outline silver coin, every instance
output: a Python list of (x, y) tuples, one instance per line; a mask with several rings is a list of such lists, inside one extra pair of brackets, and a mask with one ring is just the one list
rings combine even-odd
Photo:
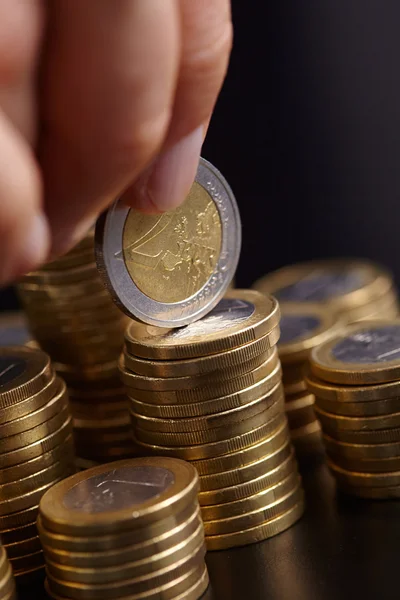
[(102, 513), (133, 508), (159, 496), (175, 483), (174, 473), (165, 468), (145, 465), (147, 466), (121, 467), (94, 476), (77, 484), (66, 493), (63, 502), (67, 509), (90, 514)]
[[(241, 245), (241, 226), (239, 212), (233, 193), (222, 175), (207, 161), (201, 158), (193, 188), (184, 204), (176, 210), (147, 219), (139, 212), (129, 208), (119, 200), (99, 218), (96, 228), (96, 261), (104, 282), (119, 307), (131, 317), (152, 325), (171, 328), (184, 326), (198, 320), (214, 308), (229, 286), (237, 267)], [(145, 226), (131, 243), (127, 243), (126, 232), (142, 219)], [(191, 211), (185, 215), (186, 206), (202, 206), (206, 208)], [(196, 203), (200, 196), (204, 204)]]
[(400, 358), (400, 326), (390, 325), (370, 329), (366, 329), (348, 336), (332, 348), (332, 353), (335, 358), (345, 363), (358, 363), (365, 364), (389, 362)]
[(280, 289), (273, 293), (281, 303), (285, 301), (298, 302), (308, 302), (312, 301), (317, 302), (325, 301), (349, 293), (358, 289), (362, 286), (363, 281), (359, 273), (355, 271), (351, 271), (339, 273), (332, 273), (317, 271), (310, 274), (296, 282)]
[(314, 331), (321, 325), (320, 319), (316, 317), (308, 315), (287, 315), (283, 314), (280, 322), (281, 336), (278, 345), (284, 343), (290, 343), (300, 339)]

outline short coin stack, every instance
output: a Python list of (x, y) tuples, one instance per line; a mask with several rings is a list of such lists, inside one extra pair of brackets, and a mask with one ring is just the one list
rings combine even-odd
[(101, 461), (134, 455), (134, 448), (130, 436), (127, 403), (118, 376), (117, 362), (123, 342), (123, 335), (128, 319), (115, 305), (102, 283), (95, 264), (93, 232), (90, 232), (78, 245), (67, 254), (38, 271), (25, 276), (18, 286), (19, 295), (27, 315), (31, 331), (42, 349), (49, 353), (57, 371), (67, 382), (73, 417), (77, 455), (83, 458)]
[(286, 303), (281, 306), (281, 320), (280, 324), (281, 336), (278, 345), (279, 356), (282, 364), (284, 389), (285, 393), (285, 406), (292, 438), (298, 455), (313, 453), (322, 449), (321, 442), (321, 428), (314, 410), (315, 397), (307, 388), (304, 371), (311, 349), (330, 338), (340, 328), (341, 324), (335, 316), (319, 305), (307, 306)]
[(392, 276), (382, 267), (372, 262), (347, 259), (337, 260), (316, 261), (285, 267), (262, 278), (254, 284), (254, 288), (266, 294), (272, 294), (277, 298), (281, 305), (286, 302), (321, 304), (330, 311), (338, 314), (349, 323), (367, 319), (394, 318), (399, 314), (399, 306), (398, 299)]
[(180, 329), (164, 329), (133, 322), (126, 332), (126, 347), (120, 363), (121, 376), (130, 398), (134, 435), (138, 443), (148, 452), (190, 460), (200, 474), (200, 501), (208, 550), (221, 549), (252, 543), (279, 533), (294, 523), (303, 513), (303, 494), (284, 413), (284, 399), (281, 381), (281, 370), (276, 345), (279, 338), (279, 308), (276, 300), (253, 291), (235, 290), (229, 292), (210, 313), (199, 321)]
[(38, 527), (46, 559), (47, 593), (54, 599), (126, 599), (155, 600), (163, 597), (172, 600), (198, 600), (208, 586), (208, 576), (204, 559), (205, 555), (204, 534), (197, 497), (199, 477), (192, 466), (180, 460), (165, 458), (146, 458), (120, 461), (94, 468), (73, 476), (50, 489), (41, 500)]
[(44, 567), (44, 561), (36, 528), (36, 520), (40, 498), (49, 487), (73, 472), (74, 454), (72, 434), (72, 422), (69, 411), (67, 394), (64, 382), (55, 376), (48, 355), (40, 351), (22, 347), (11, 347), (0, 350), (0, 536), (5, 547), (15, 575), (21, 577)]
[(0, 600), (16, 600), (17, 596), (16, 595), (15, 583), (12, 572), (11, 566), (8, 560), (6, 552), (0, 543)]
[(370, 322), (349, 327), (330, 341), (313, 350), (311, 354), (310, 371), (307, 381), (309, 388), (316, 396), (316, 411), (322, 425), (329, 466), (341, 489), (354, 495), (371, 498), (385, 498), (400, 497), (400, 320), (389, 322)]

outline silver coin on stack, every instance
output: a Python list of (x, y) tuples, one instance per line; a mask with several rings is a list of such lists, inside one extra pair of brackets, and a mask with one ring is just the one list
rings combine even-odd
[(208, 550), (215, 550), (248, 544), (265, 539), (286, 529), (298, 520), (304, 509), (303, 492), (291, 443), (285, 414), (280, 364), (276, 347), (279, 337), (279, 309), (277, 301), (254, 291), (234, 290), (229, 292), (209, 314), (198, 321), (180, 329), (158, 328), (134, 322), (126, 330), (125, 349), (120, 362), (121, 377), (129, 396), (135, 440), (149, 453), (173, 456), (191, 461), (200, 475), (200, 502)]
[(92, 230), (81, 242), (66, 255), (45, 266), (39, 271), (25, 275), (18, 285), (18, 293), (25, 310), (31, 330), (39, 346), (51, 356), (57, 371), (67, 382), (73, 419), (77, 454), (80, 458), (102, 462), (115, 458), (121, 458), (134, 455), (135, 449), (131, 439), (126, 397), (123, 392), (118, 376), (117, 361), (123, 342), (123, 334), (128, 319), (117, 307), (104, 287), (97, 271), (94, 255), (94, 234)]
[(0, 348), (0, 535), (17, 580), (25, 579), (44, 567), (44, 561), (36, 526), (39, 501), (44, 492), (55, 483), (74, 472), (74, 451), (71, 420), (65, 383), (55, 375), (48, 355), (41, 351), (22, 347)]
[(172, 600), (198, 600), (209, 584), (205, 558), (204, 531), (198, 504), (198, 475), (192, 466), (182, 461), (169, 458), (145, 458), (120, 461), (94, 468), (73, 476), (50, 489), (41, 500), (38, 526), (46, 560), (47, 581), (46, 587), (50, 597), (56, 599), (124, 599), (157, 600), (161, 598)]
[(6, 552), (0, 542), (0, 600), (17, 600), (15, 582), (13, 575), (11, 566), (7, 557)]

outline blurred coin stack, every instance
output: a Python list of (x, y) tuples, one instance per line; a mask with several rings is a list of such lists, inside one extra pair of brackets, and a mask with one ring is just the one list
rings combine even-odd
[(100, 461), (130, 456), (135, 452), (130, 434), (130, 423), (126, 397), (123, 392), (118, 375), (117, 362), (123, 342), (123, 333), (128, 320), (114, 303), (102, 283), (95, 264), (93, 232), (90, 232), (77, 246), (64, 256), (45, 266), (42, 270), (29, 274), (22, 279), (18, 287), (19, 296), (25, 309), (31, 331), (42, 349), (49, 353), (55, 363), (56, 370), (67, 382), (74, 423), (75, 442), (78, 456), (84, 459)]
[(38, 527), (46, 559), (47, 591), (52, 599), (126, 599), (155, 600), (163, 597), (172, 600), (198, 600), (208, 586), (208, 576), (204, 559), (205, 555), (204, 532), (197, 499), (198, 477), (194, 467), (182, 461), (168, 458), (146, 458), (120, 461), (94, 468), (73, 476), (52, 488), (42, 497)]
[(0, 600), (17, 600), (16, 592), (15, 583), (10, 563), (9, 563), (5, 549), (0, 545)]
[(40, 498), (49, 487), (73, 472), (74, 454), (72, 427), (65, 384), (62, 380), (56, 377), (48, 356), (41, 351), (22, 347), (8, 347), (0, 350), (0, 535), (15, 575), (19, 579), (44, 567), (44, 561), (36, 526), (36, 520)]
[(213, 550), (243, 545), (261, 540), (283, 531), (299, 519), (303, 511), (303, 494), (284, 413), (284, 399), (281, 381), (281, 369), (276, 346), (279, 336), (279, 308), (276, 300), (253, 291), (233, 290), (204, 318), (181, 329), (163, 329), (132, 322), (126, 332), (124, 353), (120, 361), (121, 376), (130, 398), (134, 437), (147, 453), (173, 456), (191, 461), (200, 475), (200, 502), (208, 549)]
[(379, 321), (353, 325), (312, 351), (307, 385), (316, 398), (316, 412), (321, 423), (328, 457), (328, 464), (341, 489), (355, 495), (370, 498), (385, 498), (400, 497), (400, 320), (383, 323)]
[(306, 304), (320, 304), (330, 311), (338, 315), (348, 323), (372, 319), (387, 319), (396, 318), (399, 313), (399, 302), (393, 279), (390, 273), (378, 264), (367, 261), (343, 259), (339, 260), (315, 261), (286, 267), (265, 276), (257, 281), (253, 287), (265, 294), (273, 294), (278, 300), (280, 304), (291, 302)]
[(278, 346), (279, 355), (282, 365), (286, 412), (292, 439), (298, 455), (313, 453), (322, 450), (322, 441), (321, 428), (314, 410), (315, 397), (307, 388), (305, 377), (305, 368), (311, 349), (330, 338), (343, 325), (336, 317), (324, 308), (317, 305), (311, 306), (305, 306), (301, 304), (291, 304), (287, 303), (282, 305), (280, 326), (281, 334)]

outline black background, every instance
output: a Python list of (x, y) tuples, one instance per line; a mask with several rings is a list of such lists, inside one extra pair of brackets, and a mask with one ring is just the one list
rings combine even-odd
[[(214, 163), (228, 179), (238, 199), (243, 222), (243, 249), (238, 275), (239, 286), (248, 286), (260, 275), (285, 264), (318, 257), (356, 256), (373, 258), (391, 267), (400, 281), (400, 259), (397, 251), (400, 192), (400, 31), (400, 5), (398, 0), (316, 0), (298, 1), (233, 0), (235, 39), (231, 65), (202, 154)], [(11, 301), (10, 296), (3, 294), (0, 302), (5, 308)]]

